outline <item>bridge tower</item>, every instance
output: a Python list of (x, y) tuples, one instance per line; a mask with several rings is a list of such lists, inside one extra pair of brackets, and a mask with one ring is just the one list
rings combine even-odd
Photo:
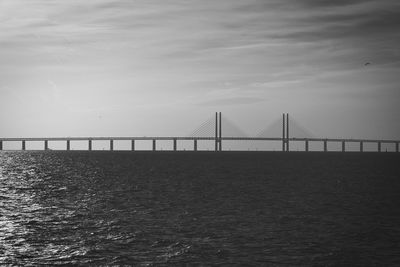
[(222, 151), (222, 116), (220, 111), (219, 114), (219, 151)]
[(215, 151), (222, 151), (222, 117), (221, 112), (216, 112), (215, 117)]
[(289, 115), (287, 112), (286, 117), (286, 151), (289, 151)]
[(282, 116), (283, 121), (282, 126), (282, 151), (289, 151), (289, 115), (287, 112), (285, 115), (285, 112)]
[(215, 151), (218, 151), (218, 112), (216, 112), (215, 115)]

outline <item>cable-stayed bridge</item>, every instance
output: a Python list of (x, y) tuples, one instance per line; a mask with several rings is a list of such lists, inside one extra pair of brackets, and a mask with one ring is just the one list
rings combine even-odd
[(157, 142), (162, 141), (172, 141), (171, 151), (179, 151), (177, 142), (188, 141), (193, 141), (192, 151), (197, 151), (201, 150), (198, 146), (199, 142), (209, 141), (213, 142), (213, 151), (231, 150), (230, 148), (225, 150), (223, 144), (237, 142), (255, 143), (278, 142), (281, 144), (279, 150), (287, 152), (292, 150), (292, 144), (303, 143), (302, 151), (311, 151), (310, 148), (311, 143), (320, 143), (323, 145), (320, 151), (328, 152), (328, 143), (335, 143), (341, 145), (341, 149), (335, 151), (348, 152), (346, 145), (350, 144), (358, 144), (357, 151), (364, 152), (364, 144), (374, 144), (374, 151), (381, 153), (383, 144), (393, 146), (393, 151), (399, 152), (399, 146), (400, 140), (374, 139), (340, 138), (326, 138), (316, 137), (311, 131), (304, 127), (287, 114), (283, 114), (282, 117), (277, 119), (267, 127), (263, 129), (254, 135), (249, 135), (237, 125), (219, 112), (207, 119), (187, 135), (183, 136), (149, 136), (115, 137), (52, 137), (0, 138), (0, 151), (4, 148), (4, 143), (9, 142), (21, 142), (20, 150), (27, 150), (27, 142), (36, 141), (43, 142), (43, 150), (49, 150), (49, 142), (57, 141), (65, 142), (65, 150), (71, 150), (71, 142), (76, 141), (83, 141), (87, 142), (86, 150), (92, 151), (94, 141), (109, 141), (109, 150), (114, 151), (114, 142), (123, 141), (130, 141), (130, 150), (135, 151), (137, 142), (148, 140), (152, 142), (151, 151), (158, 151)]

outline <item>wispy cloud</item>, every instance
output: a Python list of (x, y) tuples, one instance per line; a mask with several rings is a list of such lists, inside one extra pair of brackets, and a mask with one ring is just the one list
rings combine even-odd
[[(29, 96), (28, 91), (45, 92), (53, 87), (46, 81), (53, 81), (65, 105), (73, 105), (76, 110), (97, 107), (113, 111), (115, 106), (165, 108), (171, 107), (168, 103), (210, 106), (261, 106), (272, 91), (276, 102), (276, 106), (297, 105), (300, 100), (287, 97), (289, 91), (298, 90), (300, 95), (317, 90), (321, 83), (334, 90), (345, 81), (353, 86), (361, 83), (359, 92), (363, 92), (364, 63), (371, 62), (369, 75), (375, 78), (374, 87), (388, 88), (398, 83), (398, 76), (393, 67), (400, 62), (400, 30), (400, 3), (396, 0), (299, 0), (228, 0), (214, 1), (210, 0), (134, 1), (100, 0), (92, 1), (1, 0), (0, 8), (0, 87), (12, 88), (20, 97)], [(221, 95), (221, 84), (224, 89), (235, 88)], [(11, 102), (1, 108), (13, 109)], [(10, 96), (0, 92), (2, 98)], [(383, 73), (389, 73), (381, 80)], [(324, 95), (318, 95), (320, 101)], [(229, 81), (229, 86), (222, 85)], [(400, 93), (394, 96), (400, 98)]]
[(226, 97), (228, 98), (223, 98), (210, 100), (199, 103), (198, 105), (205, 106), (216, 106), (216, 107), (229, 105), (227, 106), (238, 105), (245, 105), (257, 103), (266, 101), (265, 99), (257, 97)]

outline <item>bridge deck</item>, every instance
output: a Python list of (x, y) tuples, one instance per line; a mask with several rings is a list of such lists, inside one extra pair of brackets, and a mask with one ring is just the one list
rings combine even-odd
[[(171, 136), (145, 136), (125, 137), (121, 137), (112, 136), (108, 137), (22, 137), (4, 138), (0, 138), (0, 141), (66, 141), (83, 141), (94, 140), (92, 141), (101, 140), (165, 140), (215, 140), (215, 137), (193, 137)], [(338, 142), (349, 142), (382, 143), (396, 143), (400, 142), (400, 140), (380, 139), (375, 139), (333, 138), (300, 138), (292, 137), (287, 139), (290, 141), (309, 141), (313, 142), (317, 141)], [(227, 140), (238, 141), (242, 140), (247, 141), (281, 141), (284, 139), (281, 137), (222, 137), (221, 140)]]

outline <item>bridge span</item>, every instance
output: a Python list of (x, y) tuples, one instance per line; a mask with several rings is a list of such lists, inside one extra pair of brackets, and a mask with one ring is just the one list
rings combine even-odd
[[(221, 143), (221, 149), (217, 144), (217, 149), (214, 151), (222, 151), (222, 145), (223, 141), (279, 141), (284, 144), (290, 142), (304, 142), (304, 151), (309, 152), (310, 142), (321, 142), (323, 145), (323, 151), (328, 152), (328, 143), (341, 143), (342, 147), (341, 151), (346, 153), (346, 144), (351, 143), (359, 143), (359, 152), (364, 152), (364, 143), (375, 143), (377, 152), (382, 152), (382, 144), (395, 144), (395, 152), (399, 152), (399, 146), (400, 140), (357, 139), (320, 138), (299, 138), (293, 137), (285, 139), (281, 137), (224, 137), (216, 139), (213, 137), (195, 137), (163, 136), (143, 137), (137, 136), (139, 137), (45, 137), (23, 138), (0, 138), (0, 150), (3, 150), (3, 144), (6, 142), (21, 142), (21, 149), (26, 151), (26, 143), (31, 141), (36, 142), (38, 141), (43, 142), (43, 150), (49, 150), (49, 141), (62, 141), (66, 142), (66, 149), (67, 151), (71, 150), (71, 141), (87, 141), (88, 143), (87, 150), (92, 151), (94, 141), (109, 141), (109, 146), (111, 151), (114, 150), (114, 141), (131, 141), (131, 151), (135, 151), (135, 145), (137, 141), (152, 141), (152, 150), (157, 151), (157, 141), (171, 141), (173, 144), (173, 151), (177, 151), (177, 147), (178, 141), (193, 141), (193, 150), (198, 152), (198, 142), (204, 140), (213, 141), (218, 144)], [(288, 146), (287, 148), (281, 151), (290, 151)]]
[(234, 136), (222, 136), (222, 118), (221, 113), (216, 113), (215, 118), (215, 131), (212, 136), (148, 136), (120, 137), (116, 136), (112, 137), (108, 136), (98, 137), (22, 137), (0, 138), (0, 150), (3, 150), (5, 142), (21, 142), (21, 150), (26, 150), (26, 142), (43, 142), (43, 150), (49, 150), (49, 141), (62, 141), (66, 143), (65, 151), (71, 150), (71, 142), (76, 141), (87, 141), (87, 150), (93, 151), (93, 141), (109, 141), (109, 150), (114, 151), (114, 141), (130, 141), (130, 147), (131, 151), (135, 151), (135, 144), (139, 141), (152, 141), (152, 151), (157, 151), (157, 141), (172, 141), (172, 151), (178, 151), (177, 147), (178, 141), (193, 141), (193, 151), (198, 151), (198, 143), (201, 141), (213, 141), (215, 144), (215, 151), (223, 151), (223, 141), (261, 141), (265, 142), (272, 141), (278, 141), (282, 143), (282, 151), (290, 151), (290, 142), (304, 142), (304, 151), (309, 152), (310, 143), (318, 142), (323, 144), (323, 149), (320, 151), (328, 152), (328, 143), (341, 143), (341, 152), (346, 152), (346, 144), (351, 143), (358, 143), (360, 152), (364, 152), (364, 144), (368, 143), (372, 143), (376, 144), (376, 152), (382, 152), (382, 144), (394, 144), (395, 148), (395, 152), (399, 152), (399, 148), (400, 140), (378, 139), (343, 138), (326, 138), (304, 137), (289, 137), (289, 114), (283, 114), (282, 121), (282, 136), (278, 137), (256, 137)]

